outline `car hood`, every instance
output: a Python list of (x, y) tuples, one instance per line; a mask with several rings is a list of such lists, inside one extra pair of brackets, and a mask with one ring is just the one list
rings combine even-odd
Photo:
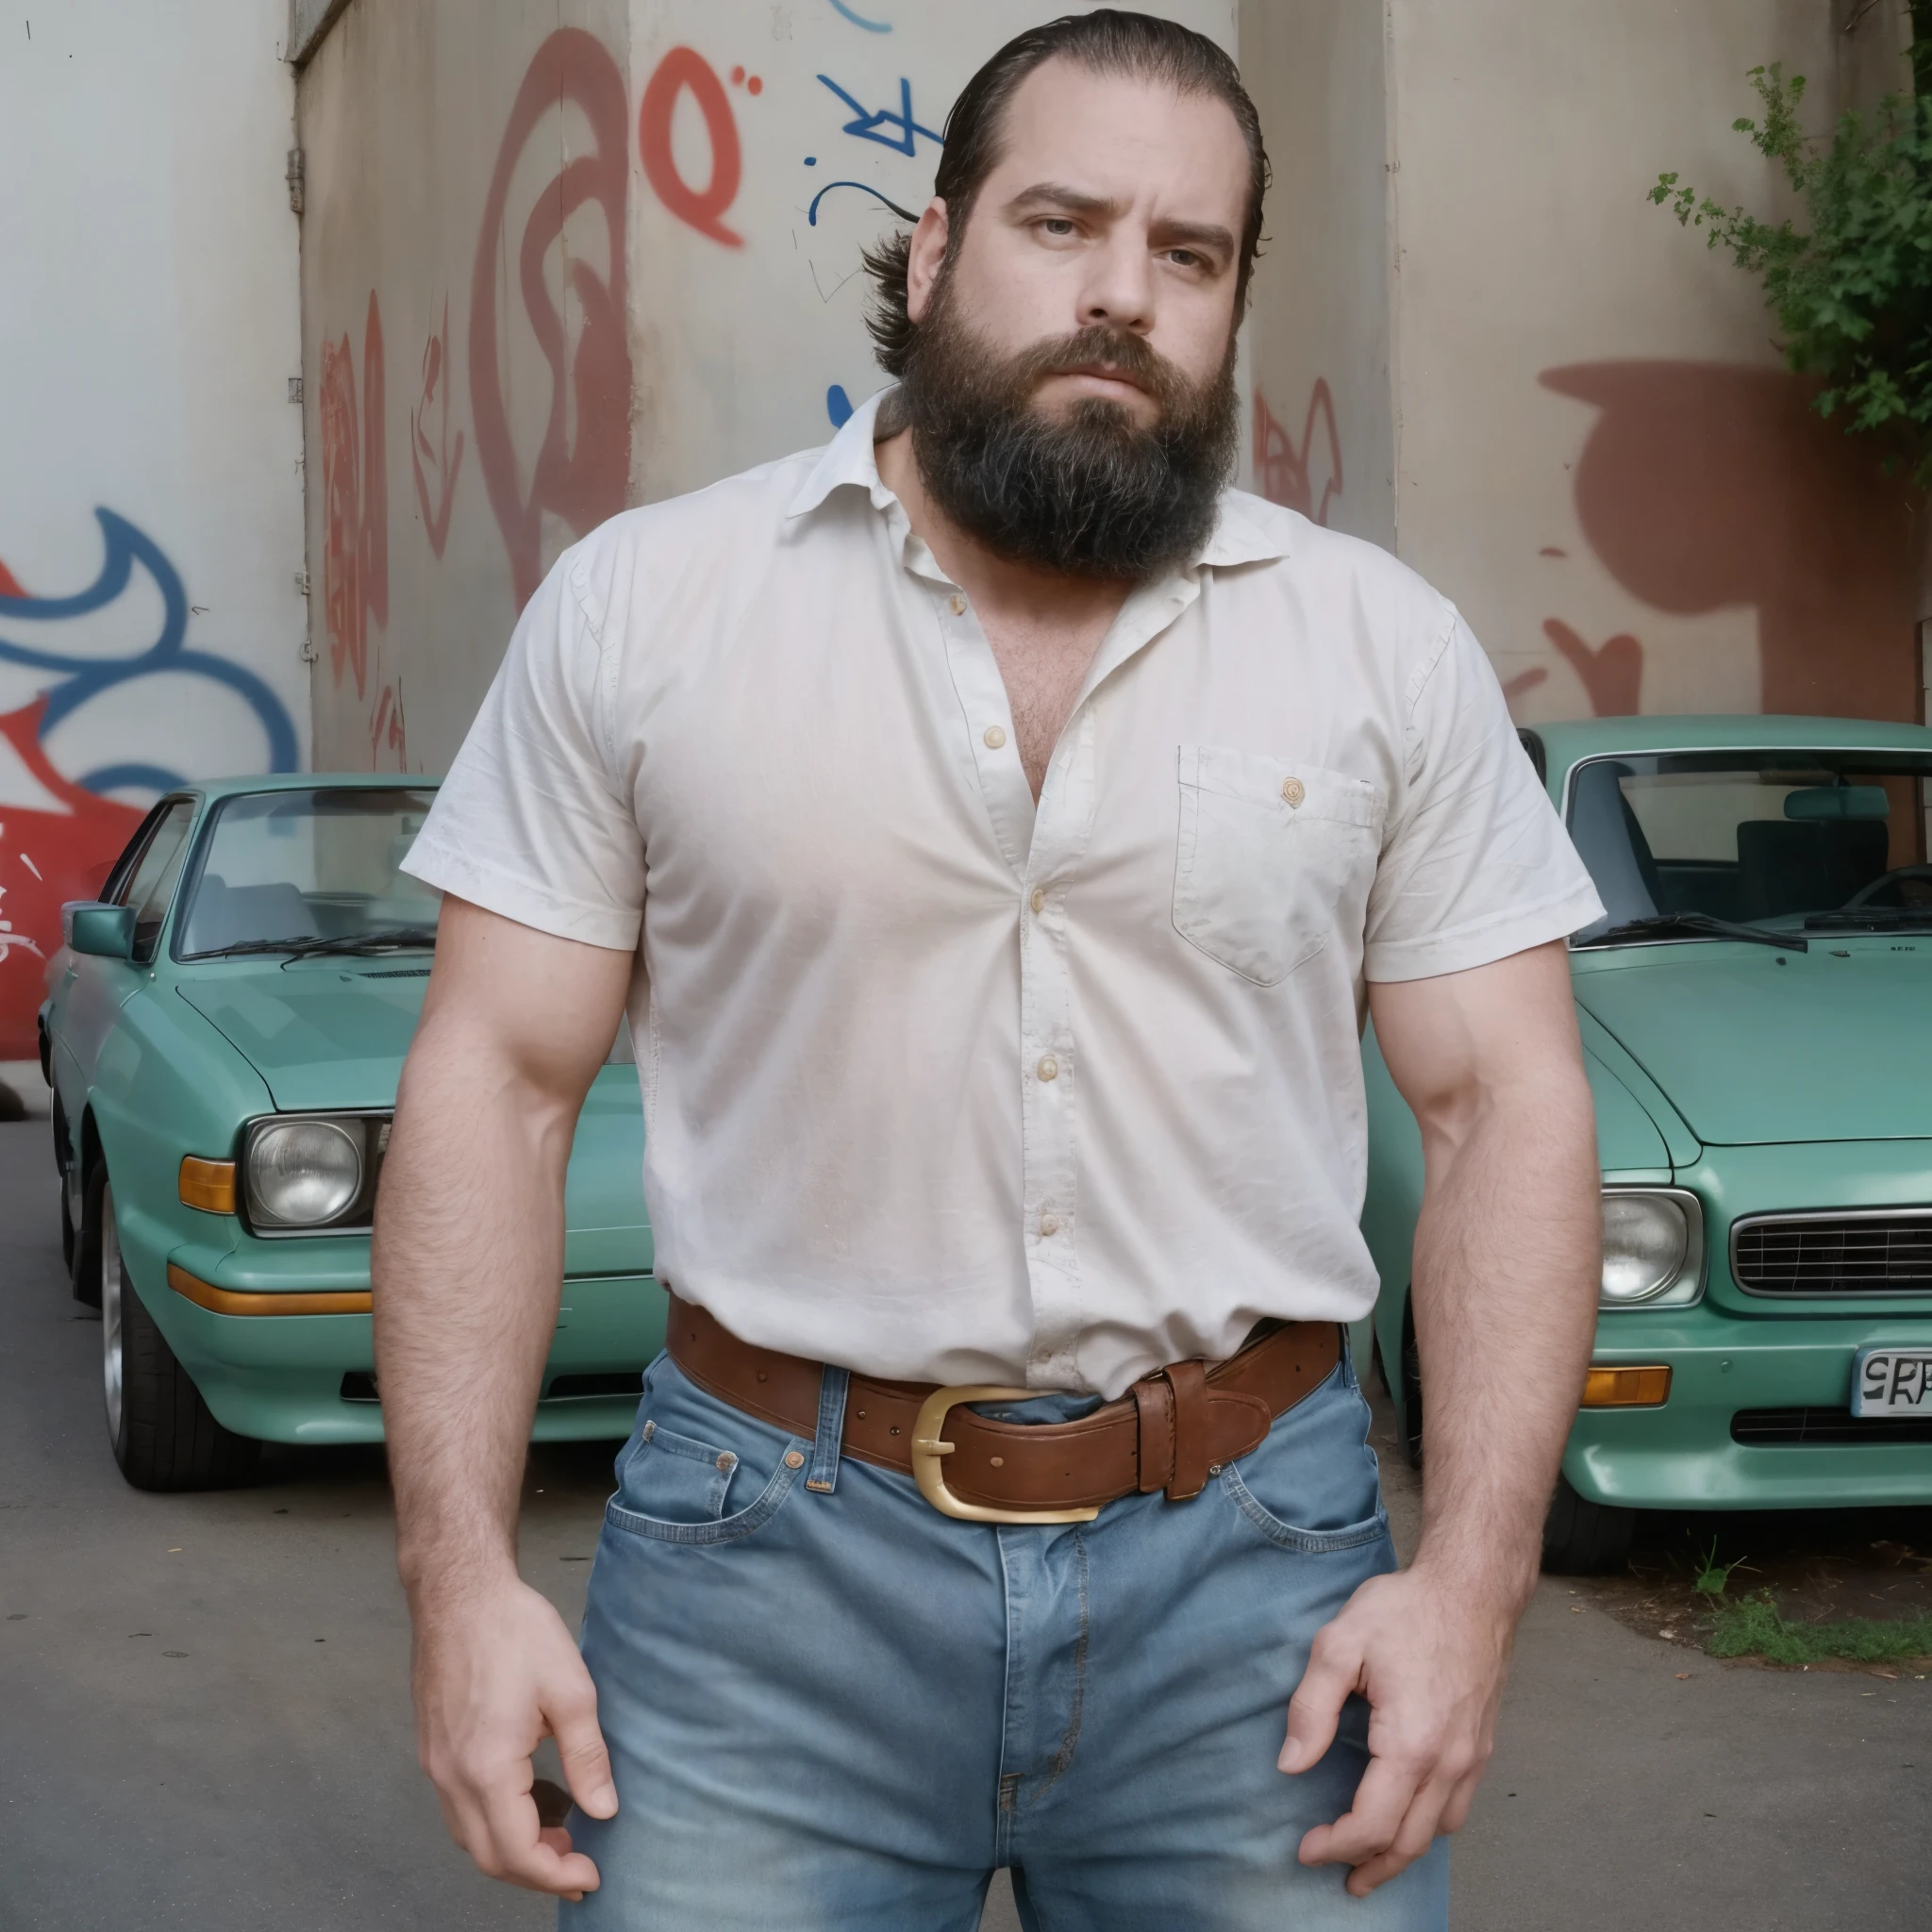
[(1574, 989), (1578, 1002), (1641, 1064), (1701, 1141), (1712, 1145), (1932, 1137), (1932, 1082), (1923, 1077), (1932, 1041), (1932, 936), (1891, 941), (1814, 936), (1809, 952), (1780, 954), (1766, 946), (1699, 942), (1578, 955)]
[(401, 1067), (419, 1019), (427, 979), (427, 966), (402, 962), (370, 971), (343, 970), (339, 963), (315, 961), (215, 973), (180, 982), (179, 992), (261, 1074), (278, 1109), (381, 1108), (394, 1102)]

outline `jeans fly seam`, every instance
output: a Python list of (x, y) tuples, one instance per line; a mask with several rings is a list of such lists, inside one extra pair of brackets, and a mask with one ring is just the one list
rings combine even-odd
[(1083, 1721), (1085, 1681), (1090, 1638), (1089, 1568), (1087, 1545), (1082, 1531), (1076, 1527), (1071, 1531), (1074, 1548), (1078, 1603), (1078, 1624), (1074, 1660), (1074, 1687), (1067, 1726), (1041, 1790), (1043, 1793), (1071, 1767)]

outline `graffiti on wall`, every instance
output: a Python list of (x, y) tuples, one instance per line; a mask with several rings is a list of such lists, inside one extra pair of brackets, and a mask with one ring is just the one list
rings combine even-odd
[[(412, 472), (425, 531), (433, 554), (440, 561), (446, 546), (456, 484), (465, 448), (464, 433), (458, 428), (451, 443), (448, 299), (445, 293), (440, 328), (428, 338), (423, 355), (420, 398), (410, 416), (410, 445)], [(432, 440), (429, 424), (436, 419), (436, 434)]]
[[(738, 196), (742, 173), (741, 149), (730, 100), (709, 64), (693, 49), (682, 45), (672, 48), (659, 62), (644, 90), (639, 112), (639, 149), (645, 176), (665, 208), (698, 232), (726, 247), (742, 248), (744, 239), (721, 219)], [(673, 123), (679, 96), (688, 92), (699, 109), (706, 128), (710, 156), (709, 175), (702, 189), (687, 181), (679, 171), (673, 146)], [(762, 91), (758, 76), (749, 76), (753, 92)], [(745, 84), (744, 69), (739, 68), (735, 78)]]
[(181, 783), (188, 774), (155, 758), (114, 758), (68, 771), (49, 745), (96, 747), (102, 738), (90, 724), (170, 679), (191, 679), (237, 700), (259, 725), (270, 770), (294, 770), (299, 762), (294, 725), (286, 708), (261, 677), (225, 657), (187, 646), (190, 603), (181, 575), (158, 543), (133, 523), (110, 510), (98, 508), (104, 559), (92, 584), (71, 595), (35, 596), (0, 563), (0, 671), (34, 695), (0, 715), (0, 1059), (27, 1058), (34, 1051), (34, 1016), (42, 993), (41, 964), (58, 945), (60, 903), (92, 896), (142, 816), (142, 808), (110, 795), (118, 791), (158, 792)]
[(364, 693), (368, 677), (368, 620), (383, 627), (388, 621), (388, 541), (384, 353), (379, 309), (374, 290), (366, 310), (360, 406), (349, 336), (323, 342), (319, 407), (324, 518), (324, 612), (329, 639), (331, 675), (338, 689), (351, 672), (358, 698)]
[[(525, 73), (502, 139), (486, 200), (472, 280), (469, 345), (471, 408), (478, 463), (508, 554), (517, 607), (525, 605), (541, 580), (542, 517), (547, 510), (581, 534), (623, 508), (629, 475), (631, 380), (626, 275), (627, 112), (624, 79), (612, 57), (591, 33), (562, 27), (544, 40)], [(542, 441), (522, 463), (511, 435), (505, 388), (503, 288), (513, 287), (549, 373), (551, 391)], [(538, 131), (567, 101), (582, 111), (592, 132), (592, 150), (566, 159), (537, 199), (514, 248), (514, 280), (502, 274), (508, 198), (517, 164)], [(602, 213), (607, 247), (605, 275), (575, 253), (567, 258), (568, 284), (582, 314), (574, 347), (544, 276), (544, 263), (573, 213), (588, 206)]]
[[(1919, 700), (1915, 666), (1912, 506), (1898, 480), (1885, 476), (1872, 451), (1816, 414), (1803, 380), (1757, 365), (1624, 359), (1547, 369), (1541, 384), (1597, 410), (1574, 472), (1574, 510), (1592, 552), (1622, 589), (1652, 609), (1690, 617), (1745, 606), (1757, 615), (1762, 711), (1915, 721)], [(1597, 715), (1636, 712), (1641, 701), (1644, 646), (1627, 632), (1593, 648), (1562, 618), (1549, 617), (1544, 633), (1580, 678)], [(1512, 697), (1543, 680), (1534, 669), (1509, 681)]]
[(1313, 384), (1299, 443), (1274, 417), (1258, 384), (1254, 392), (1253, 438), (1255, 476), (1258, 493), (1325, 526), (1333, 499), (1342, 492), (1343, 475), (1340, 437), (1332, 393), (1324, 378)]

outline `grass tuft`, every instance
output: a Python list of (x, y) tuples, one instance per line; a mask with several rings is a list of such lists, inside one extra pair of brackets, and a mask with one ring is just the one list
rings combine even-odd
[(1776, 1664), (1804, 1664), (1837, 1658), (1863, 1662), (1889, 1662), (1932, 1655), (1932, 1615), (1895, 1620), (1849, 1619), (1821, 1624), (1787, 1624), (1769, 1591), (1761, 1591), (1734, 1601), (1720, 1601), (1713, 1605), (1708, 1652), (1715, 1657), (1727, 1657), (1757, 1654)]

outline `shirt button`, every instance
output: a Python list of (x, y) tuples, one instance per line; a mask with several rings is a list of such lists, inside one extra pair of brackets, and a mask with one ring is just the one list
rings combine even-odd
[(1051, 1055), (1045, 1055), (1038, 1061), (1036, 1072), (1039, 1079), (1043, 1082), (1050, 1082), (1056, 1078), (1059, 1070), (1057, 1058)]
[(962, 615), (966, 608), (965, 599), (958, 594), (954, 594), (950, 600), (950, 608), (955, 615)]
[(1002, 748), (1007, 741), (1007, 734), (1003, 727), (995, 724), (987, 728), (983, 735), (983, 741), (987, 747), (996, 751)]
[(1050, 1238), (1058, 1233), (1059, 1224), (1055, 1217), (1049, 1214), (1042, 1217), (1040, 1225), (1040, 1232), (1042, 1238)]
[(1303, 782), (1297, 777), (1291, 776), (1284, 780), (1281, 790), (1281, 795), (1290, 807), (1298, 807), (1306, 798), (1306, 789)]
[(1044, 908), (1046, 896), (1043, 888), (1035, 888), (1031, 894), (1030, 903), (1032, 911), (1036, 914), (1041, 913)]

